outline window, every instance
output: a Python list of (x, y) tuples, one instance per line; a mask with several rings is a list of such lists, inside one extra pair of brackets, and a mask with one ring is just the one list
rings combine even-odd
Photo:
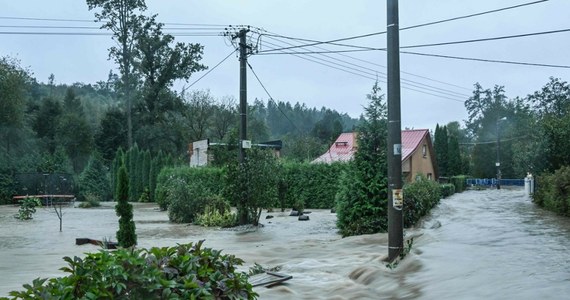
[(427, 156), (427, 146), (424, 144), (422, 148), (422, 154), (424, 158)]
[(432, 173), (428, 173), (427, 175), (427, 179), (430, 180), (432, 180)]

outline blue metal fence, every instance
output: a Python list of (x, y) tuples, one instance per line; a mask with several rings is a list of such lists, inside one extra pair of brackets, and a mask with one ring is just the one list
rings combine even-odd
[[(466, 179), (466, 184), (469, 186), (475, 185), (478, 186), (496, 186), (497, 184), (497, 179), (493, 178), (485, 179), (481, 179), (469, 178), (471, 179)], [(500, 181), (500, 185), (503, 186), (524, 186), (524, 179), (501, 179)]]

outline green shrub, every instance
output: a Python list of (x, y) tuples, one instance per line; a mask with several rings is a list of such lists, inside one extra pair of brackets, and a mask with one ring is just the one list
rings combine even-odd
[(10, 299), (60, 299), (64, 300), (79, 299), (256, 299), (257, 295), (249, 284), (245, 273), (236, 271), (236, 266), (243, 265), (243, 260), (227, 254), (222, 255), (220, 251), (202, 247), (202, 241), (195, 244), (188, 244), (171, 247), (131, 250), (121, 249), (113, 252), (103, 251), (87, 254), (85, 259), (64, 257), (69, 266), (61, 268), (68, 276), (49, 279), (36, 279), (30, 284), (23, 285), (25, 290), (10, 292)]
[(236, 214), (232, 212), (229, 209), (222, 212), (221, 211), (209, 205), (205, 207), (204, 213), (196, 215), (196, 220), (195, 222), (199, 225), (207, 227), (231, 227), (237, 225), (237, 218)]
[(564, 216), (570, 216), (570, 166), (565, 166), (553, 172), (555, 174), (545, 174), (537, 177), (536, 180), (537, 186), (533, 195), (533, 202), (546, 209)]
[(455, 187), (455, 192), (458, 193), (465, 191), (466, 187), (466, 180), (468, 177), (469, 176), (461, 175), (457, 175), (459, 176), (454, 176), (450, 177), (450, 183), (454, 185)]
[(174, 186), (178, 179), (188, 184), (194, 184), (199, 185), (209, 190), (213, 194), (219, 195), (224, 187), (224, 182), (223, 178), (224, 170), (220, 168), (209, 167), (203, 168), (181, 167), (170, 167), (168, 168), (163, 168), (159, 174), (157, 180), (154, 199), (162, 210), (167, 210), (170, 203), (170, 201), (174, 198), (168, 193), (176, 188)]
[(197, 215), (202, 214), (209, 203), (218, 201), (218, 196), (210, 191), (208, 188), (199, 183), (193, 182), (189, 184), (180, 179), (176, 179), (172, 183), (168, 192), (169, 198), (168, 214), (170, 221), (177, 223), (190, 223), (194, 222)]
[(294, 162), (288, 162), (282, 165), (282, 176), (280, 186), (280, 197), (282, 208), (293, 207), (304, 207), (317, 209), (321, 208), (328, 209), (335, 207), (335, 198), (339, 188), (339, 179), (341, 174), (348, 168), (348, 164), (344, 163), (323, 164), (323, 163), (314, 164)]
[(419, 219), (427, 214), (434, 207), (440, 202), (440, 187), (438, 183), (428, 179), (423, 175), (421, 179), (409, 184), (405, 185), (403, 190), (404, 202), (403, 214), (404, 220), (404, 226), (407, 228), (415, 225)]
[(79, 206), (80, 208), (84, 208), (99, 207), (100, 205), (100, 199), (98, 195), (92, 194), (86, 194), (85, 197), (85, 201), (81, 202)]
[(29, 220), (33, 218), (33, 214), (36, 212), (36, 208), (37, 206), (41, 206), (41, 203), (39, 199), (34, 197), (25, 197), (24, 199), (19, 201), (20, 203), (19, 214), (18, 212), (17, 218), (21, 220)]
[(455, 192), (455, 186), (452, 184), (449, 183), (445, 184), (441, 184), (440, 187), (440, 193), (442, 198), (446, 198), (454, 194)]

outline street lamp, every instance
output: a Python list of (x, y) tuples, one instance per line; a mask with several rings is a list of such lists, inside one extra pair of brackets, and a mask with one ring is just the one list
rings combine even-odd
[(497, 120), (496, 127), (497, 135), (496, 133), (497, 138), (496, 163), (496, 167), (497, 189), (500, 189), (501, 172), (500, 167), (500, 129), (499, 125), (500, 121), (504, 121), (508, 118), (504, 117), (502, 118), (498, 118)]

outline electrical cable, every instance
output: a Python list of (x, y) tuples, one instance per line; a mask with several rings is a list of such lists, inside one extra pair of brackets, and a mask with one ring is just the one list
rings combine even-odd
[[(502, 8), (498, 9), (481, 12), (447, 19), (419, 24), (400, 28), (400, 31), (418, 28), (463, 19), (479, 16), (522, 7), (542, 3), (550, 0), (540, 0)], [(381, 31), (383, 32), (378, 32), (337, 39), (326, 41), (322, 41), (289, 37), (282, 36), (280, 37), (304, 41), (311, 42), (311, 44), (301, 45), (293, 47), (287, 47), (278, 50), (286, 50), (296, 48), (306, 47), (311, 46), (322, 44), (328, 44), (340, 46), (356, 47), (353, 45), (339, 44), (335, 44), (335, 42), (357, 39), (378, 35), (381, 35), (387, 33), (387, 31)]]
[(270, 101), (272, 101), (276, 106), (281, 113), (295, 128), (299, 133), (303, 134), (303, 133), (297, 126), (283, 111), (276, 102), (268, 91), (265, 86), (261, 81), (249, 62), (247, 62), (247, 64), (255, 77), (268, 96)]
[[(319, 59), (328, 63), (330, 63), (339, 67), (346, 68), (339, 70), (347, 71), (344, 69), (347, 69), (364, 74), (372, 76), (377, 76), (378, 74), (382, 74), (382, 77), (386, 78), (386, 74), (373, 69), (358, 65), (336, 58), (324, 55), (324, 56), (334, 60), (332, 61), (327, 59), (312, 57), (315, 59)], [(402, 79), (402, 83), (408, 85), (419, 88), (423, 88), (433, 92), (440, 93), (448, 96), (455, 97), (464, 97), (466, 98), (470, 96), (453, 91), (437, 87), (411, 80), (406, 79)], [(280, 46), (266, 41), (264, 42), (276, 47)], [(339, 62), (343, 63), (344, 65), (339, 64)], [(353, 71), (349, 73), (355, 74)], [(463, 100), (460, 101), (463, 102)]]
[(412, 52), (402, 51), (399, 53), (406, 54), (424, 56), (441, 58), (472, 61), (494, 63), (511, 64), (515, 65), (534, 66), (540, 67), (559, 68), (563, 68), (570, 69), (570, 65), (555, 65), (551, 64), (533, 63), (526, 62), (510, 61), (503, 60), (487, 59), (467, 57), (451, 56), (447, 55), (435, 54), (424, 53)]
[[(314, 59), (308, 58), (303, 56), (299, 56), (295, 54), (290, 54), (304, 60), (311, 61), (311, 62), (326, 66), (335, 69), (371, 80), (386, 83), (386, 80), (381, 80), (373, 76), (360, 73), (341, 68), (341, 67), (322, 62)], [(431, 93), (426, 91), (407, 86), (407, 84), (402, 86), (402, 88), (405, 89), (433, 96), (450, 100), (457, 102), (464, 103), (464, 101), (457, 98), (453, 98), (445, 95)]]
[[(471, 89), (465, 87), (450, 83), (445, 82), (424, 76), (415, 74), (409, 72), (401, 71), (401, 73), (423, 79), (442, 84), (461, 89), (469, 91), (471, 91)], [(369, 61), (357, 58), (356, 57), (340, 53), (335, 52), (335, 54), (357, 61), (384, 68), (388, 68), (386, 66)], [(316, 46), (312, 46), (312, 47), (323, 50), (327, 50), (328, 49), (322, 47)], [(291, 44), (283, 41), (283, 43), (285, 43), (291, 45), (293, 44)], [(382, 74), (386, 75), (385, 73), (379, 72)], [(300, 53), (302, 52), (298, 52), (296, 53)]]
[(231, 52), (223, 59), (217, 64), (196, 80), (186, 88), (186, 89), (190, 88), (215, 69), (225, 61), (233, 54), (238, 50), (236, 49), (235, 49)]

